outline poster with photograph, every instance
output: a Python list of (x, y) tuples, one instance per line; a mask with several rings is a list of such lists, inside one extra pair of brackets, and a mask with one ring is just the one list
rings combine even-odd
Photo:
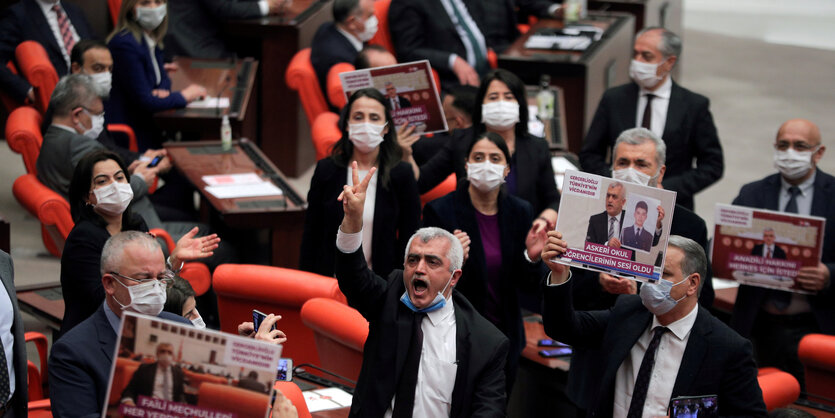
[(616, 180), (569, 169), (565, 174), (556, 229), (561, 232), (568, 245), (568, 251), (553, 261), (577, 267), (641, 281), (654, 281), (659, 279), (663, 271), (666, 249), (674, 212), (676, 192)]
[(381, 92), (389, 103), (394, 121), (398, 127), (406, 123), (414, 125), (417, 133), (422, 134), (448, 131), (447, 124), (431, 67), (428, 60), (413, 62), (384, 67), (373, 68), (341, 73), (340, 78), (343, 90), (348, 99), (353, 92), (359, 89), (372, 87)]
[(277, 367), (282, 347), (248, 338), (216, 331), (197, 329), (189, 325), (125, 311), (117, 338), (117, 345), (111, 370), (106, 400), (102, 417), (171, 417), (264, 418), (268, 414), (276, 376)]
[(825, 226), (825, 218), (808, 216), (722, 204), (716, 204), (715, 209), (715, 227), (711, 258), (714, 277), (734, 280), (743, 284), (801, 293), (811, 293), (797, 287), (795, 281), (800, 267), (817, 265), (821, 259)]

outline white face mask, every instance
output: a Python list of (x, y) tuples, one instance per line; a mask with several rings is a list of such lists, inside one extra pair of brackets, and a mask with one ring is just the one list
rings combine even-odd
[(114, 276), (117, 282), (128, 290), (131, 299), (129, 303), (125, 305), (114, 298), (114, 300), (122, 309), (150, 316), (158, 316), (163, 309), (166, 299), (166, 293), (160, 281), (156, 280), (130, 286), (123, 284), (120, 279)]
[(91, 122), (91, 126), (89, 129), (85, 129), (81, 123), (78, 123), (78, 127), (84, 130), (83, 135), (89, 138), (93, 139), (97, 139), (103, 130), (105, 123), (105, 119), (103, 114), (95, 115), (91, 113), (85, 109), (82, 110), (90, 116)]
[(89, 74), (95, 84), (96, 88), (96, 92), (99, 97), (104, 98), (108, 97), (112, 86), (112, 73), (108, 71), (102, 71), (104, 72)]
[(196, 319), (190, 320), (196, 329), (205, 329), (206, 325), (202, 318), (202, 317), (199, 316)]
[(631, 167), (624, 169), (613, 170), (612, 176), (615, 180), (638, 184), (646, 186), (655, 187), (657, 186), (658, 173), (654, 176), (650, 176)]
[(373, 38), (376, 33), (378, 29), (378, 20), (375, 15), (371, 15), (365, 22), (364, 27), (364, 31), (357, 36), (362, 42), (366, 42)]
[(633, 81), (646, 89), (651, 89), (658, 85), (661, 80), (663, 80), (666, 75), (657, 75), (657, 70), (660, 64), (655, 64), (638, 61), (633, 59), (630, 64), (629, 71), (629, 76)]
[(515, 102), (498, 101), (482, 104), (482, 121), (488, 128), (496, 130), (504, 130), (512, 128), (516, 123), (520, 121), (519, 116), (519, 105)]
[(500, 186), (504, 181), (504, 173), (506, 165), (490, 163), (486, 161), (478, 163), (467, 163), (467, 177), (472, 185), (477, 189), (483, 192), (489, 192)]
[(94, 206), (97, 210), (107, 215), (116, 216), (122, 214), (130, 203), (133, 197), (133, 193), (129, 183), (115, 182), (93, 190), (97, 202)]
[(387, 124), (379, 125), (368, 122), (363, 123), (349, 123), (349, 138), (353, 144), (360, 152), (369, 153), (378, 147), (384, 140), (382, 132)]
[(644, 306), (654, 315), (656, 316), (665, 314), (674, 308), (677, 303), (685, 298), (686, 294), (679, 299), (673, 299), (670, 294), (672, 287), (676, 286), (688, 280), (689, 276), (676, 284), (669, 281), (661, 279), (654, 283), (645, 283), (641, 286), (640, 293), (640, 297)]
[(157, 358), (158, 362), (167, 365), (171, 365), (173, 362), (173, 356), (170, 354), (160, 354)]
[(811, 157), (819, 148), (819, 146), (810, 151), (800, 152), (790, 148), (785, 151), (775, 150), (774, 159), (774, 165), (783, 176), (790, 180), (795, 180), (800, 178), (807, 174), (812, 168)]
[(166, 16), (167, 10), (166, 4), (163, 4), (157, 7), (136, 7), (136, 20), (143, 29), (151, 31), (154, 30), (162, 23)]

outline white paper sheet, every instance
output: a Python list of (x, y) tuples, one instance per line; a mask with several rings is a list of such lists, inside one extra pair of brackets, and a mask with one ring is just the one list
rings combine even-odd
[(193, 101), (186, 106), (189, 108), (196, 108), (200, 109), (205, 108), (211, 109), (220, 108), (228, 108), (230, 105), (230, 101), (228, 97), (208, 97), (201, 100)]
[(281, 190), (273, 184), (269, 182), (260, 182), (262, 183), (230, 186), (207, 186), (205, 190), (216, 197), (222, 199), (250, 197), (271, 196), (281, 195), (283, 194)]

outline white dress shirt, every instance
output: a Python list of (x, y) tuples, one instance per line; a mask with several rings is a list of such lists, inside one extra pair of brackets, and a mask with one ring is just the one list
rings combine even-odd
[[(69, 69), (71, 63), (69, 54), (65, 45), (58, 22), (56, 12), (52, 9), (55, 4), (61, 5), (60, 2), (37, 0), (37, 3), (40, 7), (46, 19), (53, 34), (68, 68)], [(70, 31), (76, 43), (80, 40), (80, 38), (64, 8), (60, 6), (70, 25)]]
[[(811, 215), (811, 211), (814, 192), (814, 183), (816, 176), (816, 172), (813, 171), (812, 176), (797, 186), (801, 192), (796, 197), (796, 201), (799, 215), (807, 216)], [(791, 196), (788, 189), (794, 185), (789, 184), (781, 175), (781, 184), (779, 197), (778, 210), (783, 212)]]
[[(373, 227), (375, 211), (376, 193), (377, 182), (378, 176), (376, 171), (368, 185), (366, 192), (366, 197), (363, 210), (362, 245), (363, 253), (369, 268), (373, 269), (371, 258), (372, 258), (372, 249)], [(347, 177), (346, 184), (353, 186), (353, 180), (350, 168), (347, 173)], [(362, 180), (367, 174), (369, 170), (360, 170), (358, 173), (359, 179)]]
[(161, 81), (161, 75), (158, 63), (156, 59), (155, 50), (156, 43), (148, 34), (143, 32), (143, 36), (148, 46), (153, 69), (154, 69), (155, 79), (156, 81), (155, 86), (159, 85)]
[(663, 135), (665, 127), (669, 104), (672, 86), (672, 81), (670, 76), (668, 75), (665, 81), (653, 92), (641, 87), (638, 99), (638, 103), (636, 119), (636, 127), (640, 127), (643, 120), (643, 116), (647, 100), (646, 94), (652, 94), (655, 96), (651, 103), (651, 107), (652, 111), (650, 125), (650, 130), (663, 140)]
[(352, 34), (339, 27), (339, 25), (335, 25), (336, 29), (349, 41), (354, 48), (358, 51), (362, 50), (363, 46), (363, 42)]
[[(440, 0), (449, 18), (453, 24), (465, 48), (467, 56), (464, 58), (474, 69), (476, 66), (476, 61), (475, 48), (479, 47), (484, 52), (486, 60), (487, 49), (485, 39), (478, 26), (472, 18), (465, 4), (460, 0)], [(473, 45), (463, 25), (466, 25), (470, 28), (478, 45)], [(461, 13), (462, 17), (465, 22), (460, 22), (452, 7), (452, 1)], [(452, 69), (455, 58), (459, 55), (453, 53), (449, 56), (448, 64)]]
[(15, 372), (13, 364), (14, 356), (14, 336), (11, 331), (14, 319), (14, 312), (12, 308), (11, 298), (4, 285), (0, 282), (0, 338), (2, 341), (6, 359), (6, 364), (0, 366), (8, 368), (10, 395), (9, 399), (0, 399), (0, 405), (4, 404), (10, 400), (15, 391)]
[[(608, 235), (609, 226), (612, 225), (614, 233), (613, 237), (621, 239), (621, 233), (620, 216), (612, 216), (607, 214), (607, 237)], [(608, 245), (608, 240), (605, 244)], [(614, 219), (614, 222), (611, 220)]]
[[(173, 378), (171, 366), (163, 368), (161, 365), (157, 364), (152, 395), (154, 398), (168, 400), (173, 400)], [(167, 394), (165, 390), (165, 381), (167, 379), (168, 383)]]
[[(642, 416), (646, 418), (667, 415), (667, 410), (691, 330), (696, 320), (699, 306), (695, 305), (691, 311), (684, 317), (668, 325), (669, 331), (662, 336), (656, 352), (655, 362), (649, 384)], [(618, 369), (616, 374), (613, 417), (626, 417), (632, 398), (634, 387), (643, 358), (649, 344), (652, 339), (654, 329), (661, 325), (654, 315), (652, 322), (633, 346), (628, 355)]]

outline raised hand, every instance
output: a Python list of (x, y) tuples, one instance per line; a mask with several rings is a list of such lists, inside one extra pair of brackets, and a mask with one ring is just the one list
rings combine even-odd
[(548, 239), (547, 230), (547, 224), (544, 220), (540, 219), (539, 220), (546, 225), (538, 225), (535, 221), (527, 234), (525, 243), (529, 259), (535, 262), (539, 260), (544, 247)]
[(565, 253), (568, 249), (567, 242), (562, 239), (562, 233), (558, 231), (554, 230), (547, 232), (547, 240), (542, 250), (541, 257), (552, 273), (551, 278), (551, 283), (556, 284), (563, 283), (568, 279), (569, 271), (569, 267), (563, 264), (551, 261), (553, 259)]
[(370, 181), (376, 171), (376, 167), (372, 167), (362, 181), (359, 180), (358, 165), (356, 161), (351, 164), (352, 176), (352, 182), (353, 186), (347, 185), (343, 186), (343, 190), (338, 197), (337, 200), (343, 203), (344, 216), (341, 228), (344, 233), (353, 233), (360, 232), (362, 228), (362, 219), (367, 187)]
[(469, 254), (470, 247), (471, 241), (467, 233), (459, 229), (454, 229), (453, 235), (458, 239), (461, 244), (463, 248), (463, 257), (462, 264), (466, 262), (468, 258)]
[(657, 208), (658, 214), (656, 229), (661, 229), (662, 227), (662, 222), (665, 216), (665, 212), (662, 206), (660, 204)]
[(195, 227), (179, 239), (174, 249), (171, 253), (171, 265), (178, 266), (181, 262), (205, 258), (213, 255), (213, 250), (217, 248), (220, 240), (216, 233), (207, 236), (194, 238), (199, 231), (199, 227)]

